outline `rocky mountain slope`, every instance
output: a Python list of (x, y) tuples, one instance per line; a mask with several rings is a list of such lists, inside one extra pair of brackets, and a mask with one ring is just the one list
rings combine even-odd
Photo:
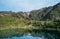
[(55, 20), (60, 19), (60, 3), (57, 4), (53, 6), (46, 7), (38, 10), (33, 10), (29, 12), (18, 12), (6, 11), (0, 11), (0, 17), (9, 16), (11, 16), (22, 17), (34, 20)]
[(34, 20), (53, 20), (57, 19), (55, 20), (60, 19), (60, 3), (59, 3), (53, 6), (47, 7), (37, 10), (35, 10), (31, 11), (29, 17)]

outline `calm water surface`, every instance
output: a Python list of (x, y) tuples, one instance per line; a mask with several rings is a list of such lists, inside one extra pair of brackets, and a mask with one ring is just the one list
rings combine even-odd
[(0, 38), (1, 39), (60, 39), (60, 37), (57, 32), (48, 31), (48, 32), (35, 31), (32, 31), (34, 32), (27, 33), (21, 36), (16, 36), (4, 38)]
[(44, 39), (44, 37), (36, 37), (30, 36), (26, 35), (28, 36), (17, 37), (7, 38), (0, 38), (3, 39)]

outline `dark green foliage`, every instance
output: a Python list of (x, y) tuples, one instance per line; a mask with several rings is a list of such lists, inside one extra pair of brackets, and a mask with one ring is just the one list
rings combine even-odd
[(60, 26), (60, 20), (54, 20), (55, 26)]
[(41, 24), (41, 22), (36, 21), (32, 23), (32, 26), (40, 26)]

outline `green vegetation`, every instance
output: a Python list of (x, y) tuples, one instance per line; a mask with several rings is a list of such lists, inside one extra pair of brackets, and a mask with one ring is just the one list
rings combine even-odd
[[(60, 7), (59, 9), (60, 5), (60, 4), (58, 4), (56, 5), (51, 7), (43, 8), (42, 12), (41, 10), (37, 10), (31, 11), (29, 15), (28, 16), (27, 12), (16, 12), (18, 13), (13, 12), (9, 11), (11, 12), (6, 11), (5, 13), (5, 11), (3, 12), (4, 11), (0, 12), (0, 37), (6, 37), (17, 36), (15, 35), (19, 36), (20, 34), (20, 36), (28, 32), (30, 33), (31, 32), (36, 32), (33, 30), (37, 30), (35, 31), (39, 30), (47, 30), (56, 31), (60, 32)], [(40, 32), (41, 31), (39, 31), (39, 32)]]
[[(21, 16), (17, 17), (17, 15), (15, 16), (8, 16), (0, 17), (0, 30), (1, 30), (5, 28), (7, 29), (12, 28), (17, 28), (21, 27), (28, 26), (30, 22), (29, 19), (24, 18)], [(20, 17), (20, 18), (19, 19), (19, 17)]]
[(38, 29), (49, 30), (53, 30), (57, 31), (55, 30), (60, 31), (60, 20), (56, 20), (54, 21), (36, 21), (32, 23), (32, 26), (38, 27)]

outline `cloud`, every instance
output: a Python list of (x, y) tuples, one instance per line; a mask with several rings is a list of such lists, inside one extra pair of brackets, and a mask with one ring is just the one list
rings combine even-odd
[(38, 9), (44, 7), (50, 6), (55, 4), (59, 2), (60, 2), (60, 0), (55, 1), (57, 0), (0, 0), (0, 10), (5, 10), (18, 11), (30, 11), (34, 9)]

